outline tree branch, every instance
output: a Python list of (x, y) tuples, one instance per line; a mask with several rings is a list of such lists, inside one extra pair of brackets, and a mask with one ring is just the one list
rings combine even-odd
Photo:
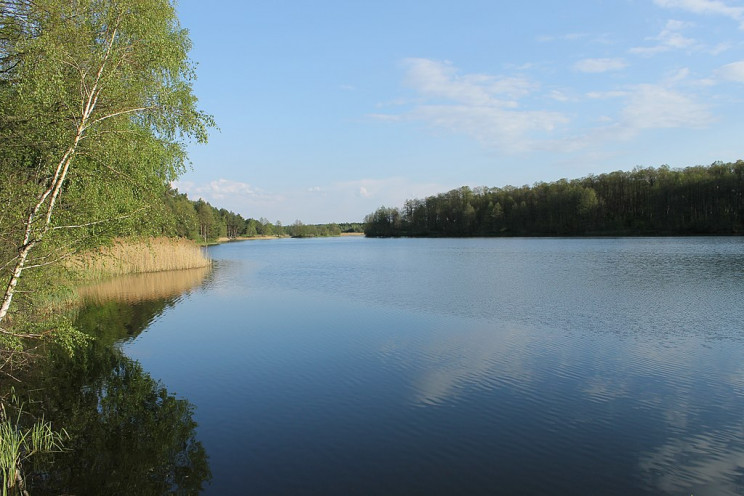
[(94, 120), (89, 123), (87, 127), (90, 127), (105, 120), (122, 115), (130, 114), (143, 111), (156, 109), (158, 107), (140, 107), (138, 108), (134, 108), (111, 113)]
[(52, 230), (65, 229), (70, 229), (87, 227), (106, 223), (131, 217), (133, 215), (138, 212), (146, 209), (146, 207), (142, 207), (130, 213), (109, 219), (105, 219), (77, 225), (57, 226), (51, 228)]

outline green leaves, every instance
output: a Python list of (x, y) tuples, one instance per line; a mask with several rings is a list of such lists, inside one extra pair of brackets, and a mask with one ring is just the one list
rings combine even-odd
[(8, 413), (4, 404), (0, 402), (0, 472), (2, 476), (2, 494), (6, 495), (8, 489), (23, 489), (24, 482), (21, 476), (21, 463), (36, 454), (59, 452), (64, 450), (63, 442), (70, 437), (64, 429), (58, 432), (53, 430), (51, 424), (43, 419), (35, 421), (30, 427), (24, 428), (22, 424), (23, 407), (14, 396), (14, 406), (17, 410), (17, 414), (14, 418)]
[[(161, 201), (170, 181), (184, 171), (186, 158), (185, 146), (188, 141), (205, 142), (214, 119), (197, 108), (197, 99), (193, 93), (194, 67), (187, 55), (191, 45), (187, 32), (181, 28), (170, 0), (17, 0), (0, 4), (0, 178), (9, 182), (0, 187), (0, 205), (9, 205), (8, 214), (0, 217), (0, 234), (7, 246), (19, 247), (17, 253), (0, 251), (0, 276), (9, 283), (0, 312), (1, 322), (24, 268), (32, 264), (39, 242), (56, 247), (80, 246), (79, 239), (101, 240), (132, 231), (143, 217), (137, 215), (146, 205)], [(62, 227), (75, 225), (74, 231)]]

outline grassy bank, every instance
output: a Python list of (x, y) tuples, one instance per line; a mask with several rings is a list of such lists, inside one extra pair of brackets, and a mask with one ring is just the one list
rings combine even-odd
[(204, 250), (191, 241), (181, 238), (120, 238), (115, 240), (109, 245), (101, 247), (97, 250), (79, 255), (72, 259), (68, 264), (76, 279), (89, 280), (98, 280), (116, 276), (134, 274), (201, 268), (209, 266), (212, 262), (206, 255)]

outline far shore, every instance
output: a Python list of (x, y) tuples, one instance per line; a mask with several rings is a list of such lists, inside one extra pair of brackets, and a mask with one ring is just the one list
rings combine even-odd
[(242, 236), (231, 238), (225, 237), (221, 237), (217, 239), (217, 244), (235, 241), (252, 240), (259, 240), (278, 239), (286, 236), (262, 235), (256, 236)]
[[(215, 242), (208, 244), (220, 244), (229, 242), (251, 240), (270, 240), (275, 239), (288, 238), (289, 236), (285, 235), (281, 236), (269, 235), (259, 235), (257, 236), (241, 236), (233, 238), (223, 237), (218, 238)], [(351, 236), (364, 236), (364, 233), (348, 232), (350, 233), (342, 233), (338, 236), (344, 237)], [(335, 236), (328, 236), (331, 237), (337, 237)]]

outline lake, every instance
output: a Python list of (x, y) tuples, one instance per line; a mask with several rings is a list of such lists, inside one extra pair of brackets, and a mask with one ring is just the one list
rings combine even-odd
[[(121, 303), (97, 303), (80, 312), (79, 322), (96, 332), (119, 353), (103, 379), (88, 370), (67, 374), (88, 382), (77, 389), (93, 396), (86, 416), (106, 415), (106, 432), (95, 435), (118, 440), (92, 449), (133, 462), (91, 461), (82, 471), (124, 472), (150, 453), (170, 485), (146, 486), (152, 494), (177, 486), (206, 494), (428, 495), (433, 494), (742, 495), (744, 486), (744, 238), (496, 239), (373, 239), (346, 237), (238, 242), (209, 248), (216, 269), (178, 287), (182, 294)], [(142, 418), (142, 401), (155, 414)], [(159, 442), (143, 447), (149, 435)]]

